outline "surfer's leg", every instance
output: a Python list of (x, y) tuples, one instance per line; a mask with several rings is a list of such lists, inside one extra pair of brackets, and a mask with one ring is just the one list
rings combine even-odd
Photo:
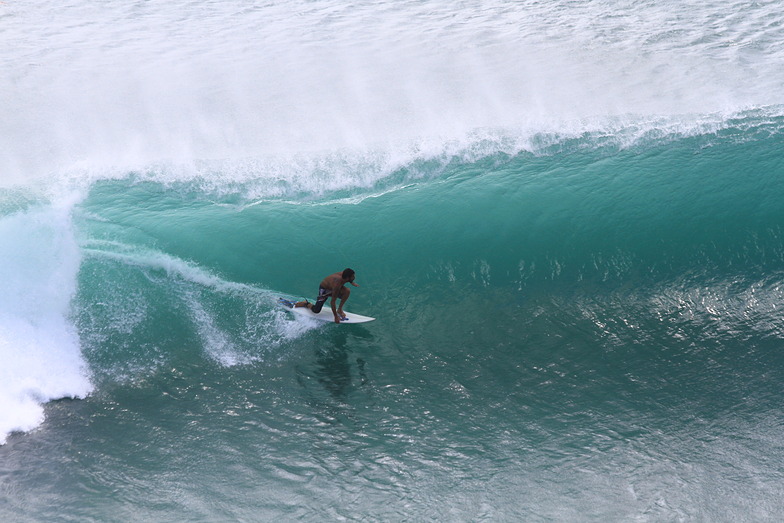
[(315, 304), (310, 307), (311, 311), (316, 314), (317, 314), (321, 311), (323, 306), (330, 296), (326, 295), (322, 295), (317, 298), (317, 299)]
[(344, 303), (348, 300), (351, 292), (349, 288), (343, 287), (340, 292), (340, 303), (337, 311), (339, 316), (344, 317), (343, 308)]

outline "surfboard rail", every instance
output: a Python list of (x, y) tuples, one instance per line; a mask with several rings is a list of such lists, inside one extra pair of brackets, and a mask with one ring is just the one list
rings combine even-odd
[[(330, 306), (325, 305), (318, 314), (313, 313), (308, 307), (295, 307), (296, 300), (287, 298), (281, 297), (278, 300), (279, 305), (287, 310), (300, 317), (313, 319), (326, 322), (334, 323), (334, 317)], [(340, 324), (348, 324), (365, 323), (376, 320), (375, 318), (354, 313), (348, 311), (344, 311), (345, 317), (341, 320)]]

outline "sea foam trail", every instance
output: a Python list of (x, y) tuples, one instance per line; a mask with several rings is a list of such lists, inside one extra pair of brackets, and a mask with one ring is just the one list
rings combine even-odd
[(70, 302), (75, 292), (80, 256), (71, 226), (70, 206), (47, 206), (22, 211), (0, 218), (0, 250), (4, 253), (0, 260), (0, 359), (3, 363), (0, 367), (0, 443), (5, 443), (10, 432), (31, 430), (43, 422), (44, 414), (42, 404), (50, 400), (68, 397), (85, 397), (92, 389), (81, 354), (78, 334), (69, 319)]

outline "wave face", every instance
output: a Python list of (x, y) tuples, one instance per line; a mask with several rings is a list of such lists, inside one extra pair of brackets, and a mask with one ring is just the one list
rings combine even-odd
[[(296, 518), (451, 519), (774, 519), (784, 514), (780, 496), (781, 407), (784, 276), (784, 126), (782, 16), (775, 2), (682, 3), (675, 7), (640, 1), (612, 8), (603, 2), (483, 2), (454, 7), (418, 2), (341, 4), (325, 1), (256, 5), (227, 2), (105, 5), (0, 4), (4, 48), (0, 122), (0, 308), (0, 436), (4, 461), (0, 514), (6, 518), (139, 520)], [(350, 327), (302, 322), (275, 306), (278, 295), (313, 298), (321, 277), (350, 265), (358, 275), (347, 309), (377, 317), (375, 323)]]

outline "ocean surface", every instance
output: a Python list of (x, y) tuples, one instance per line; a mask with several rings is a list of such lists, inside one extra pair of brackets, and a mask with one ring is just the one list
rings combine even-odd
[[(0, 3), (0, 477), (1, 522), (352, 521), (782, 521), (784, 509), (784, 14), (778, 1), (357, 1), (169, 1), (5, 0)], [(334, 325), (299, 319), (276, 305), (278, 296), (314, 299), (320, 279), (349, 266), (358, 274), (346, 310), (378, 318), (365, 325)]]

